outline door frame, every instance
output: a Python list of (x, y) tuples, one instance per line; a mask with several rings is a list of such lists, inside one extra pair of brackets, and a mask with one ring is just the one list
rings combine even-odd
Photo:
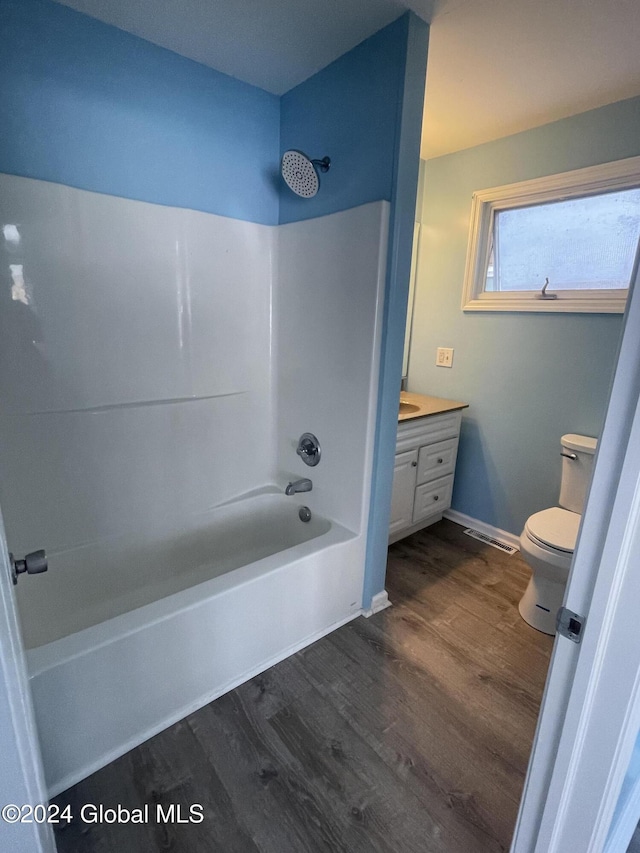
[[(13, 586), (10, 576), (10, 561), (2, 515), (0, 510), (0, 763), (2, 770), (0, 777), (0, 807), (8, 804), (27, 805), (46, 804), (48, 800), (30, 691), (24, 651)], [(8, 823), (0, 819), (0, 836), (3, 842), (3, 849), (10, 849), (16, 853), (55, 853), (56, 847), (51, 825), (40, 823)]]
[(592, 482), (565, 596), (565, 605), (572, 611), (588, 616), (579, 646), (565, 637), (556, 637), (512, 844), (511, 853), (556, 853), (568, 849), (597, 853), (603, 849), (640, 725), (640, 633), (635, 628), (633, 604), (640, 599), (640, 572), (633, 572), (640, 561), (640, 252), (635, 265), (634, 284), (630, 290), (611, 393), (594, 467)]

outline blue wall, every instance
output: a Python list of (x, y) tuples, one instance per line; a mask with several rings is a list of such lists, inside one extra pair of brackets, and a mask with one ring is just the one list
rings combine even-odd
[[(409, 374), (409, 390), (466, 401), (471, 405), (463, 414), (463, 424), (452, 508), (517, 535), (531, 513), (557, 503), (560, 480), (559, 440), (566, 431), (598, 436), (602, 427), (621, 329), (621, 315), (569, 314), (467, 313), (460, 310), (472, 191), (628, 157), (640, 154), (640, 97), (616, 103), (502, 139), (425, 162), (421, 238)], [(455, 348), (452, 370), (435, 367), (435, 356), (438, 345)]]
[(272, 174), (279, 157), (280, 98), (47, 0), (0, 0), (0, 98), (2, 122), (0, 129), (0, 171), (67, 184), (71, 186), (146, 201), (195, 209), (268, 224), (278, 223), (278, 192)]
[[(3, 118), (0, 140), (0, 171), (156, 203), (179, 206), (269, 224), (306, 219), (392, 196), (394, 153), (407, 40), (408, 14), (385, 28), (280, 98), (48, 0), (0, 0), (0, 100)], [(287, 148), (299, 148), (313, 157), (331, 156), (332, 170), (321, 177), (322, 191), (311, 201), (295, 197), (279, 176), (280, 155)]]
[(405, 15), (371, 37), (283, 96), (281, 104), (281, 150), (300, 149), (313, 158), (331, 157), (332, 163), (329, 172), (320, 175), (321, 190), (313, 199), (301, 199), (281, 183), (280, 223), (285, 223), (323, 215), (381, 199), (392, 200), (394, 149), (397, 133), (399, 105), (401, 101), (409, 16)]
[(396, 444), (398, 403), (400, 392), (414, 228), (429, 30), (428, 26), (412, 14), (407, 20), (405, 60), (398, 104), (398, 115), (394, 154), (386, 296), (384, 310), (376, 432), (372, 479), (372, 493), (369, 520), (363, 606), (368, 609), (373, 603), (373, 597), (384, 591), (387, 561), (388, 533)]

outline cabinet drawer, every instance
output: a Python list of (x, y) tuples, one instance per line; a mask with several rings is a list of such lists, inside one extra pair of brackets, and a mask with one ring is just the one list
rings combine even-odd
[(398, 426), (396, 452), (400, 452), (423, 445), (437, 442), (450, 438), (454, 438), (459, 435), (461, 420), (461, 411), (457, 410), (434, 416), (429, 416), (402, 422)]
[(440, 513), (449, 508), (451, 501), (453, 482), (453, 475), (449, 475), (429, 482), (417, 487), (415, 493), (415, 498), (413, 516), (413, 524), (433, 514)]
[(417, 484), (420, 485), (453, 472), (455, 466), (458, 438), (450, 439), (421, 447), (419, 453), (417, 471)]

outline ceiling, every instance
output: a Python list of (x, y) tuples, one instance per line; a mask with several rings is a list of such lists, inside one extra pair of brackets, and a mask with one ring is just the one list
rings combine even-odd
[(65, 5), (187, 57), (278, 95), (288, 91), (397, 18), (409, 8), (427, 19), (431, 16), (433, 0), (57, 0)]
[(640, 0), (439, 0), (431, 25), (422, 149), (424, 159), (458, 150), (640, 94)]
[(640, 12), (638, 0), (58, 0), (66, 5), (273, 93), (281, 94), (307, 78), (409, 9), (432, 23), (421, 156), (431, 157), (459, 150), (625, 98), (640, 94)]

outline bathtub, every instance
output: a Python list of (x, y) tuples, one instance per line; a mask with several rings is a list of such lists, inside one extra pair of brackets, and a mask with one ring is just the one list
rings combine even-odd
[[(297, 517), (304, 500), (279, 494), (260, 494), (198, 516), (176, 542), (136, 562), (115, 559), (96, 588), (96, 572), (80, 571), (72, 556), (56, 565), (55, 554), (47, 578), (52, 592), (43, 589), (41, 602), (21, 614), (28, 643), (27, 660), (47, 785), (52, 797), (176, 721), (361, 613), (365, 538), (328, 519), (314, 517), (306, 524)], [(95, 556), (103, 561), (123, 553), (123, 543), (118, 540)]]

